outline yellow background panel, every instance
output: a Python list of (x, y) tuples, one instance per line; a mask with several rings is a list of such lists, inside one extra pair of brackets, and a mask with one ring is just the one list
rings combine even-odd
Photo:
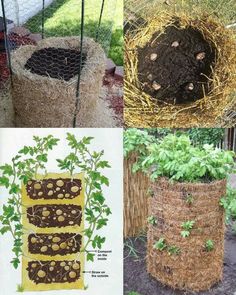
[[(68, 232), (82, 233), (84, 229), (84, 198), (85, 194), (84, 177), (83, 173), (75, 174), (73, 178), (76, 179), (81, 179), (82, 185), (82, 189), (79, 195), (73, 199), (68, 200), (68, 199), (63, 200), (61, 199), (48, 200), (40, 199), (36, 200), (30, 199), (27, 194), (25, 185), (22, 185), (22, 221), (24, 233), (23, 238), (23, 251), (24, 255), (22, 258), (22, 285), (25, 291), (44, 291), (48, 290), (71, 289), (84, 289), (84, 273), (83, 275), (85, 257), (84, 253), (79, 253), (64, 255), (63, 256), (59, 255), (52, 256), (37, 254), (33, 254), (29, 253), (28, 248), (28, 235), (31, 233), (44, 233), (49, 234)], [(30, 280), (28, 276), (28, 272), (26, 269), (28, 266), (28, 262), (32, 260), (41, 260), (45, 261), (52, 260), (76, 260), (80, 261), (81, 266), (81, 270), (80, 277), (76, 282), (68, 283), (57, 283), (43, 284), (41, 283), (37, 284)], [(26, 212), (27, 208), (36, 205), (43, 205), (52, 204), (75, 205), (82, 207), (82, 220), (80, 226), (69, 226), (63, 227), (39, 228), (29, 223)], [(48, 173), (46, 177), (41, 175), (37, 175), (37, 179), (41, 180), (51, 178), (55, 179), (62, 178), (71, 178), (70, 173)], [(81, 249), (84, 244), (84, 238), (82, 234), (82, 240)]]

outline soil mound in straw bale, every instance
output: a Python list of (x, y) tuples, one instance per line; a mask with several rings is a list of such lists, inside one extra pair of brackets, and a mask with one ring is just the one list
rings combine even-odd
[[(56, 79), (62, 79), (68, 81), (76, 75), (78, 74), (80, 61), (80, 53), (78, 50), (74, 50), (61, 48), (48, 47), (50, 48), (44, 48), (34, 52), (30, 58), (27, 61), (25, 68), (29, 70), (33, 73), (43, 76), (49, 76)], [(86, 59), (86, 55), (82, 53), (82, 67), (84, 66)]]
[[(124, 84), (125, 100), (124, 115), (126, 126), (131, 127), (171, 127), (175, 128), (190, 127), (209, 127), (222, 126), (231, 127), (235, 125), (233, 118), (229, 118), (228, 111), (235, 109), (235, 99), (234, 91), (236, 82), (235, 77), (236, 52), (235, 47), (235, 35), (232, 30), (226, 28), (216, 17), (194, 10), (187, 13), (183, 12), (173, 13), (165, 12), (147, 17), (147, 25), (135, 30), (135, 35), (131, 32), (126, 33), (125, 38), (126, 49), (125, 54), (125, 77)], [(164, 40), (169, 27), (175, 27), (176, 19), (181, 25), (175, 29), (178, 37), (180, 33), (181, 40), (168, 39), (169, 45), (167, 52), (179, 52), (178, 56), (171, 54), (158, 54), (156, 47), (152, 56), (153, 61), (145, 64), (154, 65), (150, 68), (153, 72), (148, 73), (148, 66), (140, 70), (141, 62), (145, 63), (140, 56), (142, 48), (148, 48), (156, 36), (158, 40)], [(181, 49), (183, 45), (181, 30), (191, 29), (198, 33), (191, 34), (192, 41), (188, 40), (187, 35), (184, 50)], [(210, 75), (204, 81), (204, 76), (198, 74), (204, 72)], [(173, 64), (177, 64), (179, 71), (175, 73)], [(161, 42), (155, 45), (161, 47), (166, 48)], [(192, 63), (192, 72), (186, 71)], [(201, 87), (204, 87), (206, 92), (204, 96)], [(180, 57), (184, 54), (187, 49), (185, 59)], [(147, 89), (154, 92), (154, 94), (147, 93)], [(192, 51), (193, 55), (190, 60), (189, 55)], [(210, 58), (206, 55), (212, 52)], [(212, 66), (212, 73), (208, 68)], [(186, 64), (182, 65), (183, 59)], [(209, 85), (205, 82), (209, 80)], [(175, 101), (177, 95), (178, 100)]]
[[(153, 195), (148, 201), (148, 214), (156, 219), (155, 225), (149, 224), (148, 229), (147, 262), (147, 270), (150, 274), (161, 282), (174, 288), (185, 290), (194, 291), (207, 290), (222, 279), (224, 251), (224, 239), (225, 225), (224, 210), (219, 204), (220, 199), (226, 192), (226, 180), (216, 181), (209, 183), (170, 183), (166, 178), (162, 178), (152, 185)], [(189, 235), (184, 237), (181, 232), (185, 229), (182, 224), (192, 221), (194, 226), (189, 231)], [(162, 249), (153, 247), (160, 239), (164, 239), (165, 246)], [(208, 241), (212, 241), (213, 247), (210, 249), (206, 247)]]
[(138, 75), (144, 91), (153, 97), (165, 100), (171, 103), (181, 103), (193, 101), (204, 97), (204, 94), (208, 94), (210, 89), (208, 77), (212, 77), (212, 71), (214, 66), (214, 62), (216, 58), (216, 49), (206, 41), (202, 33), (195, 28), (190, 27), (184, 28), (180, 28), (178, 22), (172, 25), (167, 27), (163, 33), (158, 32), (154, 33), (152, 37), (145, 47), (139, 49), (138, 62)]

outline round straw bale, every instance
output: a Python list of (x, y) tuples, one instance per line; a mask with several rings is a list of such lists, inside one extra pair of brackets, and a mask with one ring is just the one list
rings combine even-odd
[[(148, 198), (148, 215), (156, 218), (156, 225), (148, 224), (148, 231), (147, 262), (147, 269), (150, 274), (161, 282), (175, 288), (184, 290), (195, 291), (207, 290), (214, 284), (221, 280), (223, 269), (224, 245), (225, 219), (223, 208), (219, 204), (220, 199), (226, 192), (226, 180), (216, 181), (209, 183), (174, 183), (165, 178), (160, 178), (158, 181), (152, 184), (153, 196)], [(190, 234), (186, 237), (181, 236), (181, 231), (183, 231), (183, 223), (188, 221), (194, 221), (193, 227), (189, 230)], [(153, 246), (160, 238), (164, 238), (165, 247), (163, 250), (157, 249)], [(213, 242), (213, 249), (207, 249), (205, 243), (210, 240)], [(171, 252), (171, 249), (178, 249), (178, 253)], [(188, 201), (191, 197), (191, 203)]]
[[(186, 126), (191, 127), (209, 127), (224, 126), (231, 127), (235, 125), (236, 121), (236, 116), (228, 118), (227, 114), (232, 108), (236, 109), (236, 100), (235, 93), (236, 81), (235, 77), (236, 69), (236, 42), (235, 35), (232, 30), (228, 29), (218, 20), (212, 16), (194, 13), (187, 14), (182, 12), (174, 14), (166, 12), (160, 12), (159, 14), (147, 18), (147, 24), (133, 31), (126, 33), (125, 40), (126, 47), (125, 54), (125, 80), (124, 84), (125, 98), (125, 103), (124, 114), (127, 127), (170, 127), (181, 128)], [(143, 91), (141, 83), (138, 77), (138, 48), (143, 48), (151, 39), (154, 33), (160, 32), (161, 35), (168, 26), (173, 26), (177, 18), (181, 28), (192, 28), (197, 30), (203, 35), (204, 39), (216, 49), (216, 61), (214, 65), (212, 77), (208, 77), (209, 83), (211, 87), (209, 93), (204, 95), (204, 97), (192, 102), (186, 102), (183, 104), (175, 104), (155, 98)]]
[[(79, 51), (80, 45), (80, 37), (55, 37), (42, 40), (35, 46), (30, 45), (21, 47), (15, 51), (12, 55), (13, 87), (13, 101), (16, 114), (16, 125), (19, 127), (71, 127), (73, 122), (73, 115), (75, 111), (76, 93), (78, 74), (68, 81), (53, 78), (36, 74), (25, 68), (27, 62), (34, 52), (44, 48), (59, 48), (75, 50)], [(103, 50), (99, 44), (89, 38), (84, 38), (83, 53), (86, 53), (86, 61), (81, 72), (81, 77), (79, 97), (79, 104), (77, 114), (76, 126), (84, 126), (83, 122), (86, 121), (88, 116), (92, 118), (94, 113), (101, 88), (103, 76), (105, 71), (105, 55)]]

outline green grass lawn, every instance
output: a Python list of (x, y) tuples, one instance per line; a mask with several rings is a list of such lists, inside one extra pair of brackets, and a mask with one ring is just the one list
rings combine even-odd
[[(123, 65), (123, 3), (121, 0), (117, 0), (117, 5), (115, 0), (105, 0), (104, 10), (98, 42), (100, 42), (108, 55), (118, 65)], [(52, 36), (69, 36), (80, 35), (81, 17), (81, 2), (77, 0), (55, 0), (50, 6), (45, 9), (45, 36), (49, 37)], [(102, 0), (85, 0), (85, 35), (90, 37), (95, 38), (98, 24), (100, 11)], [(41, 19), (42, 15), (41, 12), (26, 22), (26, 27), (30, 29), (33, 33), (41, 32)]]
[(192, 13), (196, 8), (197, 10), (207, 14), (213, 15), (219, 19), (225, 24), (230, 24), (236, 22), (236, 0), (168, 0), (169, 5), (166, 4), (164, 0), (126, 0), (125, 5), (127, 9), (136, 13), (138, 9), (138, 15), (139, 15), (145, 18), (145, 15), (156, 14), (163, 10), (166, 10), (170, 12), (184, 11)]

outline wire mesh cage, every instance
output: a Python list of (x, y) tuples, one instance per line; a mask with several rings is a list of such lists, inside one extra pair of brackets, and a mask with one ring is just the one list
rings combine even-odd
[(109, 52), (116, 5), (116, 0), (83, 0), (79, 1), (75, 0), (1, 0), (1, 13), (2, 33), (1, 38), (3, 62), (5, 66), (0, 76), (2, 88), (11, 77), (13, 102), (15, 113), (15, 124), (19, 127), (69, 127), (74, 126), (89, 127), (94, 115), (102, 84), (103, 76), (105, 72), (106, 56)]

